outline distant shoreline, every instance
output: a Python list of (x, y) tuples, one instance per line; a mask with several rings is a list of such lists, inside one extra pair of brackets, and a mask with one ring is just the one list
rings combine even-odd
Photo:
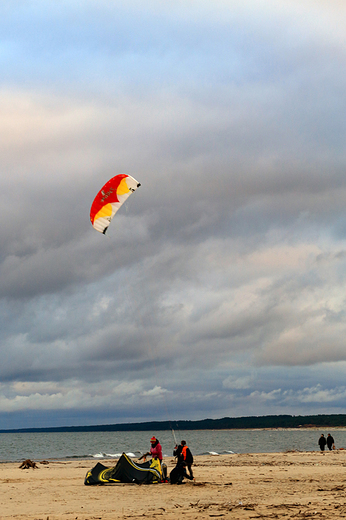
[(290, 415), (241, 417), (233, 418), (227, 417), (219, 419), (207, 419), (195, 421), (180, 420), (166, 421), (154, 421), (138, 423), (131, 423), (98, 425), (76, 426), (44, 427), (8, 429), (1, 429), (0, 433), (32, 433), (67, 432), (95, 432), (158, 431), (177, 430), (181, 431), (190, 430), (278, 430), (296, 430), (301, 429), (307, 430), (346, 428), (346, 414), (334, 414), (330, 415), (294, 416)]

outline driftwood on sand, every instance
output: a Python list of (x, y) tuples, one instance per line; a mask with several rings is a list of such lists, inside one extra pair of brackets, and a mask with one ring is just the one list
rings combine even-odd
[(31, 461), (30, 459), (26, 459), (26, 460), (22, 462), (22, 464), (18, 467), (21, 469), (28, 469), (32, 468), (34, 469), (38, 469), (38, 467), (35, 462)]

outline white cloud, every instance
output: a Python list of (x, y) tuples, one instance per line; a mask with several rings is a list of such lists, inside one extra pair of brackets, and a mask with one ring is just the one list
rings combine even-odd
[(269, 392), (261, 392), (257, 391), (250, 393), (250, 397), (257, 399), (255, 400), (264, 401), (272, 401), (277, 399), (281, 396), (282, 392), (281, 389), (275, 389)]
[(340, 401), (344, 401), (346, 397), (346, 387), (341, 387), (330, 389), (323, 389), (321, 385), (316, 385), (315, 387), (309, 388), (305, 388), (297, 392), (297, 400), (303, 403), (328, 403)]
[(236, 390), (243, 389), (241, 390), (250, 388), (252, 383), (253, 383), (253, 380), (251, 376), (238, 377), (234, 376), (230, 376), (224, 380), (222, 384), (224, 388), (229, 389), (234, 389)]
[(164, 394), (167, 393), (167, 390), (162, 388), (159, 386), (155, 385), (155, 387), (149, 390), (141, 392), (141, 395), (144, 396), (159, 396)]

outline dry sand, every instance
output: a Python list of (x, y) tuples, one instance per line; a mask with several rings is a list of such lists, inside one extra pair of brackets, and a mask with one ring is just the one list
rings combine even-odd
[[(223, 456), (196, 457), (194, 468), (196, 483), (189, 481), (182, 485), (159, 484), (155, 485), (115, 484), (100, 486), (84, 486), (84, 475), (95, 463), (91, 461), (53, 462), (44, 465), (37, 461), (38, 469), (19, 469), (19, 463), (0, 463), (1, 506), (0, 519), (84, 520), (135, 519), (141, 518), (170, 520), (180, 518), (188, 520), (196, 519), (225, 518), (235, 519), (274, 518), (296, 519), (317, 518), (337, 519), (346, 517), (346, 451), (331, 452), (300, 452), (272, 454), (238, 454)], [(169, 470), (175, 465), (173, 459), (166, 459)], [(102, 463), (108, 466), (115, 466), (114, 459)]]

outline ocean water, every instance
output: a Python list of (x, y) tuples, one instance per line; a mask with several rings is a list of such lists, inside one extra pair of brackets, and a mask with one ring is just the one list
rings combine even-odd
[(150, 449), (150, 438), (154, 435), (159, 439), (163, 449), (164, 456), (171, 456), (175, 443), (175, 437), (179, 443), (184, 438), (194, 455), (244, 453), (277, 452), (283, 452), (288, 450), (313, 451), (319, 450), (318, 441), (321, 433), (332, 433), (337, 448), (346, 448), (346, 429), (328, 430), (312, 430), (308, 429), (290, 430), (212, 430), (192, 431), (114, 432), (11, 433), (0, 433), (0, 462), (10, 462), (21, 461), (29, 458), (36, 461), (47, 459), (61, 460), (72, 459), (90, 459), (97, 460), (117, 458), (124, 452), (133, 457), (137, 457)]

